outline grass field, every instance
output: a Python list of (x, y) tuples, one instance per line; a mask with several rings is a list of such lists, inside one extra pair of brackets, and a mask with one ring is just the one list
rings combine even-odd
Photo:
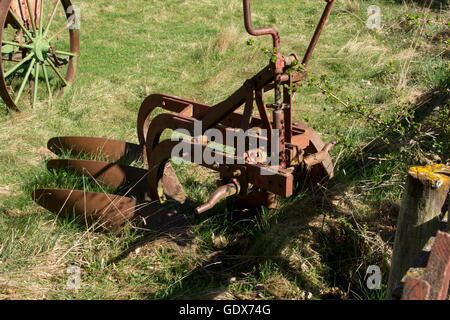
[[(136, 128), (137, 111), (145, 97), (152, 93), (166, 93), (210, 104), (219, 103), (269, 62), (261, 47), (271, 48), (271, 37), (254, 38), (253, 46), (246, 42), (251, 38), (244, 29), (241, 0), (145, 0), (73, 0), (81, 10), (81, 55), (75, 84), (61, 99), (41, 100), (35, 110), (25, 105), (20, 113), (10, 112), (0, 103), (0, 299), (382, 299), (385, 294), (397, 214), (407, 167), (432, 161), (444, 163), (449, 159), (448, 146), (449, 18), (447, 1), (385, 0), (381, 1), (337, 0), (310, 64), (308, 77), (318, 79), (325, 75), (344, 103), (331, 100), (316, 86), (304, 86), (297, 91), (294, 104), (294, 119), (307, 124), (321, 134), (323, 141), (340, 141), (332, 152), (337, 177), (322, 191), (313, 194), (306, 191), (282, 202), (277, 210), (262, 209), (249, 216), (235, 216), (223, 203), (201, 218), (190, 218), (192, 238), (183, 242), (178, 239), (149, 237), (129, 226), (119, 235), (97, 233), (72, 221), (57, 218), (33, 202), (30, 195), (35, 185), (67, 187), (82, 183), (77, 177), (56, 176), (45, 169), (46, 160), (57, 157), (46, 149), (47, 140), (54, 136), (75, 135), (107, 137), (137, 143)], [(255, 27), (274, 25), (279, 30), (283, 53), (303, 55), (326, 2), (317, 0), (283, 1), (253, 0), (252, 8)], [(423, 124), (425, 134), (421, 139), (382, 130), (370, 121), (370, 115), (388, 118), (407, 108), (416, 109), (416, 122)], [(213, 188), (213, 175), (186, 165), (178, 168), (188, 195), (196, 202), (204, 201)], [(368, 265), (378, 265), (383, 272), (381, 290), (367, 290), (365, 275)], [(374, 3), (381, 7), (382, 25), (379, 31), (366, 28), (367, 8)], [(71, 291), (67, 285), (71, 265), (81, 267), (81, 289)], [(347, 98), (365, 104), (365, 117), (344, 105)]]

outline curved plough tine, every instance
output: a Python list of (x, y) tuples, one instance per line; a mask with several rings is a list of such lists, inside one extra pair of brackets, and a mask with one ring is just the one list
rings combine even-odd
[(111, 162), (121, 161), (130, 162), (143, 157), (143, 147), (139, 145), (123, 141), (104, 138), (92, 137), (67, 136), (65, 137), (55, 137), (49, 140), (47, 146), (49, 150), (58, 155), (62, 155), (66, 152), (70, 152), (71, 155), (75, 156), (81, 154), (88, 154), (95, 158), (104, 158)]
[(70, 217), (74, 215), (82, 221), (84, 221), (94, 229), (111, 232), (116, 232), (121, 231), (128, 220), (137, 223), (142, 227), (148, 230), (164, 233), (178, 232), (186, 229), (188, 225), (183, 214), (155, 202), (141, 201), (127, 197), (109, 194), (76, 190), (60, 189), (39, 189), (34, 191), (32, 196), (34, 201), (46, 209), (56, 214)]
[(148, 191), (148, 185), (147, 180), (148, 170), (143, 169), (130, 166), (99, 161), (89, 160), (67, 159), (58, 159), (54, 160), (50, 160), (47, 164), (48, 171), (57, 170), (73, 171), (101, 182), (111, 188), (116, 188), (123, 187), (127, 194), (133, 196), (143, 199)]
[[(186, 194), (183, 187), (178, 178), (175, 171), (170, 163), (171, 162), (166, 162), (163, 169), (161, 180), (163, 192), (166, 198), (170, 201), (174, 200), (176, 202), (180, 204), (189, 206), (189, 202)], [(147, 192), (149, 192), (148, 178), (144, 179), (146, 180)]]

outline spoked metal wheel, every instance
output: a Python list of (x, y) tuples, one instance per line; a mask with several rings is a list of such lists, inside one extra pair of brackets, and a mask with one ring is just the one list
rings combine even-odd
[(0, 38), (2, 42), (2, 53), (0, 59), (0, 94), (7, 107), (14, 110), (19, 110), (19, 107), (31, 104), (34, 108), (38, 100), (42, 100), (61, 95), (64, 89), (71, 85), (74, 81), (79, 55), (79, 43), (78, 18), (69, 0), (0, 0)]

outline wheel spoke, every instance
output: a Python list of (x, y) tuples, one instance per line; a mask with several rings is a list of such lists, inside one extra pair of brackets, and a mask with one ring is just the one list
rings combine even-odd
[(74, 22), (74, 20), (71, 21), (57, 32), (46, 41), (51, 42), (51, 40), (52, 40), (62, 32), (71, 26)]
[(27, 57), (18, 64), (12, 68), (12, 69), (5, 73), (4, 78), (6, 78), (8, 77), (16, 71), (23, 65), (28, 61), (33, 58), (34, 54), (32, 53), (30, 53)]
[(29, 49), (33, 49), (33, 46), (12, 41), (2, 40), (2, 44), (11, 45), (23, 48)]
[(43, 64), (43, 72), (47, 88), (49, 96), (50, 98), (51, 96), (51, 89), (48, 76), (47, 70), (45, 64)]
[(20, 16), (20, 21), (23, 22), (25, 21), (25, 19), (22, 6), (21, 0), (17, 0), (18, 6), (17, 6)]
[(31, 40), (33, 38), (31, 34), (27, 28), (25, 28), (25, 27), (19, 19), (15, 14), (11, 8), (10, 7), (9, 12), (14, 19), (29, 38)]
[(36, 28), (35, 18), (33, 14), (31, 4), (30, 6), (30, 1), (28, 0), (26, 0), (28, 11), (30, 18), (32, 27), (35, 35), (37, 34), (36, 31), (37, 31)]
[(48, 33), (49, 29), (53, 21), (56, 11), (59, 0), (56, 0), (50, 17), (44, 32), (44, 38)]
[(75, 57), (78, 55), (70, 52), (68, 52), (58, 50), (56, 50), (55, 53), (56, 54), (67, 56)]
[(68, 84), (64, 77), (62, 76), (53, 63), (50, 59), (47, 59), (47, 63), (48, 62), (50, 66), (57, 75), (61, 80), (64, 84), (66, 86), (68, 86)]
[(43, 25), (42, 21), (43, 13), (44, 1), (40, 1), (40, 7), (39, 24), (39, 34), (42, 35), (43, 33)]
[(30, 65), (23, 81), (17, 96), (15, 100), (15, 104), (17, 104), (20, 99), (21, 96), (25, 87), (26, 83), (27, 83), (32, 70), (36, 61), (34, 58), (33, 59)]
[(35, 66), (35, 81), (34, 86), (33, 103), (33, 109), (35, 108), (37, 101), (38, 85), (39, 81), (40, 63), (37, 63)]

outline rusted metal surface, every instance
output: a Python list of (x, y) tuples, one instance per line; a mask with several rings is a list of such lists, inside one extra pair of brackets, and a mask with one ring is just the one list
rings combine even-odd
[(81, 223), (87, 223), (92, 229), (113, 232), (121, 231), (126, 222), (135, 220), (138, 221), (145, 221), (144, 225), (153, 231), (162, 232), (179, 228), (184, 228), (187, 224), (183, 214), (170, 209), (155, 202), (137, 200), (127, 197), (117, 195), (76, 190), (50, 189), (38, 189), (33, 192), (33, 199), (39, 204), (48, 210), (60, 215), (71, 218), (78, 218)]
[(201, 214), (213, 208), (219, 201), (239, 193), (239, 189), (235, 183), (228, 183), (230, 184), (223, 185), (218, 188), (217, 189), (211, 196), (209, 200), (204, 204), (200, 206), (195, 209), (196, 214)]
[[(175, 171), (172, 166), (168, 161), (164, 166), (162, 175), (161, 180), (163, 194), (166, 199), (175, 201), (182, 205), (187, 203), (187, 197), (185, 193), (182, 185), (178, 179), (176, 175)], [(148, 189), (148, 183), (147, 186)]]
[(143, 147), (132, 143), (116, 140), (104, 138), (90, 137), (85, 137), (67, 136), (65, 137), (55, 137), (49, 140), (47, 145), (48, 149), (58, 155), (63, 155), (69, 152), (72, 156), (77, 156), (81, 154), (85, 154), (89, 155), (93, 158), (102, 158), (112, 162), (123, 160), (124, 161), (132, 161), (138, 159), (143, 156)]
[[(209, 105), (169, 95), (153, 94), (146, 98), (139, 109), (137, 120), (137, 136), (139, 144), (102, 138), (84, 137), (57, 137), (49, 141), (48, 148), (58, 155), (72, 155), (87, 154), (98, 161), (76, 160), (51, 160), (48, 165), (49, 169), (70, 170), (98, 180), (108, 186), (116, 188), (126, 182), (138, 189), (139, 199), (143, 197), (159, 205), (166, 200), (185, 206), (189, 202), (170, 162), (173, 157), (179, 157), (220, 173), (220, 184), (208, 201), (192, 211), (199, 214), (208, 211), (225, 198), (234, 200), (238, 206), (249, 207), (262, 205), (272, 209), (276, 208), (279, 197), (293, 196), (295, 183), (308, 177), (315, 182), (322, 182), (333, 177), (333, 166), (329, 153), (334, 143), (325, 145), (318, 134), (303, 124), (293, 122), (292, 111), (294, 90), (288, 89), (303, 82), (304, 71), (292, 71), (292, 66), (301, 64), (297, 54), (282, 55), (279, 35), (275, 28), (253, 28), (249, 0), (244, 0), (244, 25), (250, 35), (272, 35), (274, 54), (268, 64), (252, 77), (243, 82), (242, 86), (224, 100), (214, 105)], [(66, 191), (45, 190), (38, 192), (39, 203), (54, 212), (63, 207), (74, 208), (79, 215), (106, 216), (109, 224), (116, 226), (123, 225), (123, 221), (132, 219), (137, 202), (126, 198), (113, 198), (128, 215), (120, 216), (121, 209), (103, 209), (111, 203), (110, 195), (101, 196), (97, 194), (78, 191), (74, 195)], [(324, 25), (330, 13), (334, 0), (326, 0), (326, 7), (304, 59), (307, 63), (316, 45)], [(222, 145), (235, 147), (235, 152), (231, 154), (209, 148), (208, 143), (215, 142), (207, 133), (210, 128), (223, 135)], [(182, 129), (190, 134), (183, 140), (160, 140), (166, 129), (175, 130)], [(266, 143), (268, 148), (250, 144), (249, 137), (236, 134), (252, 128), (252, 138), (258, 138), (259, 143)], [(202, 155), (209, 154), (214, 155), (214, 163), (196, 159), (196, 150)], [(265, 104), (264, 94), (268, 92), (274, 92), (275, 104)], [(142, 159), (146, 170), (128, 166), (137, 159)], [(275, 165), (267, 164), (264, 159), (269, 156), (277, 160)], [(153, 117), (152, 112), (161, 107), (166, 112)], [(236, 146), (236, 141), (244, 144), (243, 155)], [(236, 111), (244, 105), (244, 113)], [(182, 150), (185, 154), (176, 154), (175, 150)], [(58, 199), (52, 202), (50, 194)], [(265, 129), (268, 135), (261, 135)]]
[(92, 179), (99, 181), (110, 188), (117, 188), (122, 187), (127, 190), (128, 194), (143, 197), (148, 191), (147, 180), (146, 178), (148, 171), (144, 169), (123, 165), (107, 162), (87, 160), (69, 159), (57, 159), (55, 160), (50, 160), (47, 164), (48, 170), (58, 170), (73, 171)]
[(416, 278), (409, 278), (405, 281), (404, 292), (404, 293), (401, 299), (402, 300), (429, 300), (430, 296), (430, 284), (424, 280)]
[(394, 289), (391, 298), (394, 300), (404, 299), (402, 300), (444, 300), (448, 298), (448, 293), (450, 278), (450, 235), (447, 231), (448, 221), (448, 212), (446, 212), (439, 224), (436, 236), (432, 236), (427, 242), (419, 253), (414, 262)]
[(431, 284), (430, 299), (443, 300), (447, 299), (450, 279), (450, 234), (439, 231), (435, 240), (430, 256), (426, 271), (425, 280)]
[[(12, 0), (10, 6), (11, 10), (15, 13), (16, 16), (21, 18), (24, 24), (30, 29), (32, 28), (30, 16), (36, 16), (36, 26), (40, 26), (40, 16), (39, 14), (41, 6), (41, 0), (29, 0), (30, 5), (31, 7), (29, 12), (28, 7), (26, 0)], [(15, 28), (19, 29), (19, 27), (14, 19), (10, 16), (8, 16), (7, 22), (15, 26)], [(31, 15), (29, 14), (31, 10)]]
[[(260, 164), (246, 163), (242, 165), (236, 164), (226, 164), (234, 162), (234, 158), (222, 152), (215, 150), (216, 156), (222, 159), (219, 165), (202, 163), (202, 166), (225, 175), (225, 171), (232, 169), (240, 170), (243, 166), (246, 170), (245, 174), (241, 174), (239, 179), (245, 180), (245, 185), (249, 183), (257, 186), (261, 188), (272, 192), (283, 197), (290, 197), (293, 193), (293, 185), (294, 177), (291, 172), (291, 170), (280, 168), (276, 171), (274, 170), (272, 174), (264, 175), (261, 174), (262, 170), (271, 170), (265, 166)], [(191, 150), (190, 155), (194, 155), (195, 148), (199, 148), (203, 154), (207, 152), (214, 152), (211, 148), (188, 141), (177, 141), (165, 140), (159, 143), (152, 153), (152, 157), (149, 160), (149, 173), (148, 177), (149, 189), (152, 200), (159, 200), (159, 196), (157, 191), (157, 187), (160, 176), (161, 169), (169, 159), (173, 156), (172, 151), (176, 146), (181, 146), (186, 150)]]
[(329, 153), (333, 147), (336, 143), (335, 141), (324, 146), (322, 150), (316, 153), (306, 156), (303, 161), (309, 169), (310, 168), (314, 167), (314, 166), (322, 163), (329, 157)]
[(405, 277), (401, 300), (447, 300), (450, 278), (450, 234), (440, 231), (439, 230), (432, 246), (431, 252), (426, 267), (422, 269), (410, 269)]
[[(323, 162), (310, 168), (309, 173), (310, 177), (315, 181), (322, 182), (327, 179), (332, 179), (334, 176), (334, 166), (331, 157), (327, 155)], [(313, 154), (323, 150), (325, 145), (319, 135), (315, 132), (311, 130), (309, 138), (309, 144), (307, 148), (305, 148), (305, 157), (309, 154)]]
[(100, 193), (87, 192), (76, 190), (50, 189), (39, 189), (33, 192), (33, 199), (39, 204), (48, 210), (54, 212), (58, 215), (69, 217), (73, 217), (74, 211), (76, 216), (84, 220), (90, 225), (95, 224), (97, 229), (112, 231), (119, 231), (123, 224), (127, 221), (134, 217), (134, 210), (136, 203), (134, 199), (119, 196)]
[(263, 206), (269, 209), (276, 209), (278, 204), (278, 200), (277, 195), (268, 191), (251, 190), (248, 194), (241, 196), (237, 197), (235, 201), (235, 206), (238, 208), (250, 208)]
[[(149, 122), (149, 118), (154, 110), (159, 107), (171, 112), (181, 113), (188, 106), (192, 105), (193, 113), (192, 117), (195, 120), (199, 120), (206, 113), (212, 112), (212, 106), (180, 98), (175, 96), (158, 94), (153, 94), (146, 98), (142, 104), (138, 113), (137, 130), (139, 142), (140, 145), (145, 145), (146, 137), (148, 132)], [(260, 117), (254, 114), (250, 123), (250, 127), (259, 127), (270, 130), (272, 129), (272, 123), (268, 115), (263, 98), (257, 91), (256, 94), (256, 102), (261, 115), (261, 111), (265, 114)], [(219, 124), (232, 128), (240, 128), (243, 115), (236, 111), (235, 111), (227, 115)], [(304, 148), (309, 144), (308, 140), (305, 136), (308, 127), (299, 123), (292, 123), (292, 131), (295, 137), (302, 141), (301, 147)], [(258, 91), (264, 91), (262, 89)]]
[(281, 109), (277, 109), (273, 111), (273, 117), (274, 121), (273, 125), (274, 129), (279, 130), (278, 143), (278, 148), (280, 160), (280, 162), (283, 167), (286, 166), (286, 156), (285, 151), (286, 153), (285, 134), (285, 126), (284, 111)]
[(267, 35), (271, 35), (273, 39), (273, 47), (276, 48), (277, 52), (281, 51), (280, 50), (280, 40), (278, 31), (275, 28), (269, 27), (255, 29), (252, 25), (251, 13), (250, 4), (250, 0), (244, 0), (244, 21), (245, 27), (247, 31), (250, 35), (256, 36)]

